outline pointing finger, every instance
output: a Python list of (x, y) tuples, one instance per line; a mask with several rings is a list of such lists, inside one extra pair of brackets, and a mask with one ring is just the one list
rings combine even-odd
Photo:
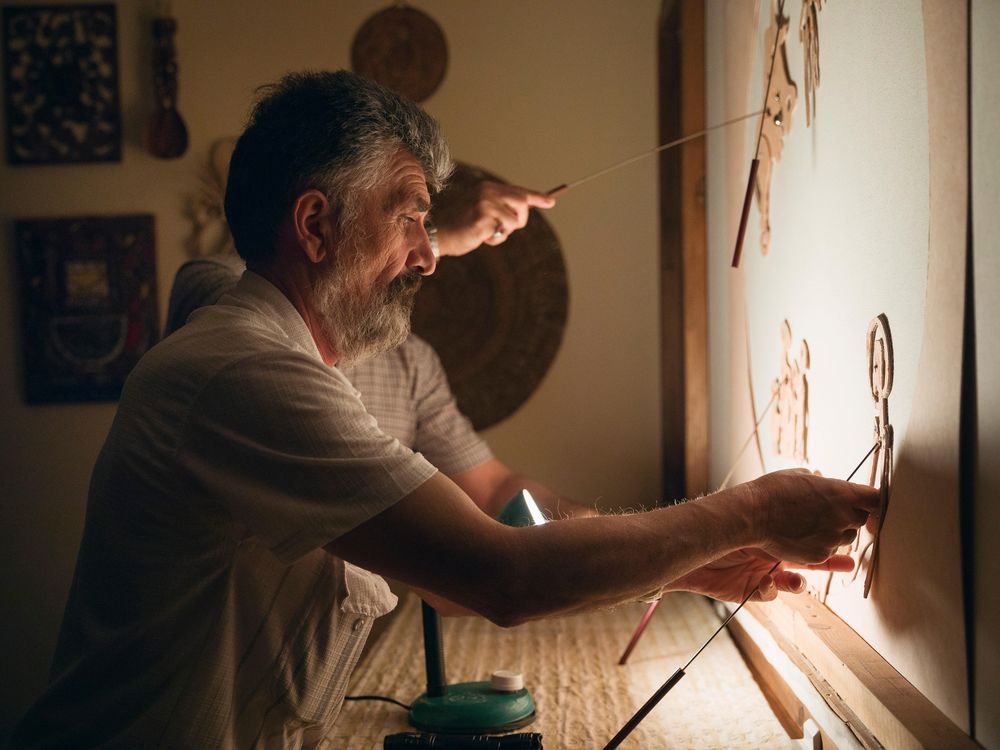
[(855, 496), (854, 507), (865, 510), (869, 512), (876, 512), (880, 510), (881, 506), (881, 495), (879, 490), (865, 485), (855, 484), (851, 483), (850, 486), (853, 491)]
[(507, 196), (515, 200), (526, 203), (529, 207), (548, 208), (553, 207), (556, 203), (555, 196), (521, 187), (512, 186), (505, 186)]
[(526, 196), (527, 203), (530, 206), (541, 208), (550, 208), (556, 205), (556, 201), (555, 197), (541, 193), (529, 191)]

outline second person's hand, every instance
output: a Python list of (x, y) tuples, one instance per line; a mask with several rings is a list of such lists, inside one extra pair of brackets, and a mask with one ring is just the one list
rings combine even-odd
[(446, 215), (431, 214), (438, 231), (437, 239), (441, 256), (461, 256), (484, 244), (494, 246), (501, 244), (513, 233), (526, 225), (531, 207), (549, 208), (555, 205), (556, 200), (540, 192), (516, 186), (485, 180), (476, 185), (470, 192), (457, 198), (458, 207), (451, 207)]

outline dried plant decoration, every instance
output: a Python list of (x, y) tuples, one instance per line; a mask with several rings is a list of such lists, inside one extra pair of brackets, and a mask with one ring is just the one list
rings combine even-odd
[(820, 84), (820, 76), (818, 16), (825, 0), (803, 0), (799, 30), (799, 38), (803, 46), (806, 114), (806, 125), (810, 127), (816, 108), (815, 100), (816, 92)]
[(191, 202), (189, 211), (193, 226), (193, 233), (189, 243), (191, 255), (195, 257), (203, 257), (220, 254), (236, 255), (235, 247), (224, 214), (224, 200), (229, 164), (237, 139), (233, 137), (219, 139), (213, 143), (210, 150), (210, 157), (202, 172), (199, 193)]

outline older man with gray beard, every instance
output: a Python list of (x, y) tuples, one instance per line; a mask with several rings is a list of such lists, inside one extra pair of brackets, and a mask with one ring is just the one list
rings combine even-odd
[(878, 506), (877, 492), (796, 471), (779, 473), (691, 502), (640, 514), (570, 519), (533, 528), (502, 527), (429, 462), (383, 433), (335, 362), (360, 358), (403, 341), (418, 277), (434, 272), (435, 262), (424, 223), (432, 198), (452, 169), (448, 150), (435, 122), (414, 105), (351, 73), (292, 74), (264, 91), (233, 154), (226, 200), (227, 218), (248, 270), (233, 290), (147, 354), (128, 379), (113, 426), (94, 468), (84, 534), (49, 686), (15, 732), (15, 747), (313, 747), (321, 744), (340, 711), (346, 683), (371, 625), (396, 603), (379, 574), (391, 575), (446, 603), (504, 625), (621, 602), (658, 588), (686, 588), (730, 600), (762, 583), (760, 598), (802, 587), (801, 576), (783, 569), (764, 579), (774, 560), (828, 569), (850, 569), (851, 560), (834, 554)]

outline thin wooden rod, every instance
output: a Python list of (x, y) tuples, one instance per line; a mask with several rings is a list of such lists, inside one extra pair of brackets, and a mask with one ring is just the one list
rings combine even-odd
[[(776, 24), (775, 38), (770, 63), (769, 71), (764, 94), (764, 99), (753, 156), (747, 188), (741, 213), (741, 218), (732, 263), (732, 268), (738, 268), (741, 258), (745, 235), (757, 172), (759, 167), (759, 154), (764, 122), (777, 53), (781, 36), (780, 31), (780, 25)], [(779, 20), (783, 15), (784, 0), (778, 0), (777, 16)]]
[[(762, 137), (763, 123), (767, 105), (767, 99), (770, 93), (770, 88), (772, 80), (776, 58), (776, 54), (781, 36), (780, 31), (780, 23), (776, 23), (775, 38), (770, 63), (769, 72), (765, 89), (764, 100), (764, 104), (762, 108), (762, 115), (759, 124), (755, 150), (755, 158), (759, 151), (760, 144)], [(780, 20), (783, 15), (784, 0), (778, 0), (777, 17)]]
[[(760, 425), (777, 398), (777, 391), (775, 391), (755, 424), (753, 430), (749, 435), (738, 452), (733, 464), (719, 488), (720, 491), (726, 487), (747, 448), (757, 434)], [(651, 619), (659, 603), (658, 600), (651, 603), (642, 617), (618, 663), (620, 665), (625, 665), (630, 655), (641, 638)]]
[(775, 391), (754, 425), (753, 430), (749, 435), (738, 452), (732, 466), (720, 485), (719, 490), (725, 489), (733, 475), (741, 459), (747, 448), (751, 443), (758, 432), (759, 427), (771, 408), (775, 401), (777, 396), (777, 391)]
[(680, 145), (703, 136), (708, 133), (754, 117), (761, 114), (763, 110), (758, 110), (732, 119), (684, 136), (675, 140), (635, 155), (624, 160), (613, 164), (571, 182), (562, 184), (548, 191), (547, 196), (556, 197), (575, 187), (613, 171), (645, 158)]
[(658, 599), (650, 603), (639, 624), (633, 634), (625, 650), (621, 656), (618, 663), (620, 666), (624, 666), (644, 632), (659, 604), (662, 599)]
[[(621, 743), (672, 688), (679, 682), (693, 662), (725, 627), (759, 589), (760, 582), (752, 590), (748, 592), (740, 603), (729, 615), (718, 628), (703, 644), (684, 666), (675, 671), (671, 676), (629, 720), (606, 746), (603, 750), (615, 750)], [(765, 577), (771, 576), (780, 564), (780, 559), (770, 569)]]
[(747, 186), (742, 207), (735, 248), (732, 263), (732, 268), (738, 268), (740, 263), (749, 216), (752, 204), (752, 200), (759, 166), (759, 158), (754, 158), (751, 163)]
[[(742, 600), (715, 631), (694, 654), (684, 666), (675, 671), (671, 676), (635, 713), (604, 748), (604, 750), (613, 750), (618, 747), (645, 717), (680, 680), (694, 661), (720, 633), (760, 588), (760, 581)], [(877, 441), (868, 451), (845, 481), (850, 481), (871, 455), (880, 446)], [(778, 560), (761, 580), (770, 577), (783, 561)]]

